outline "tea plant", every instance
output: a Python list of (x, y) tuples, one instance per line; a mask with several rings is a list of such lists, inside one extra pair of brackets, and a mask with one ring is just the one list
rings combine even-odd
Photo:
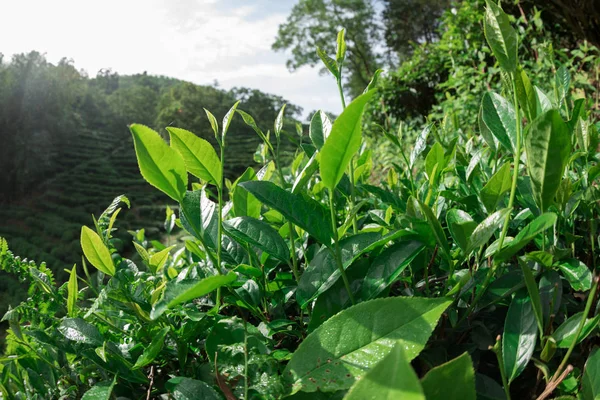
[[(488, 1), (484, 22), (485, 36), (505, 76), (505, 92), (484, 92), (478, 117), (479, 135), (468, 135), (445, 124), (426, 125), (409, 152), (401, 136), (384, 132), (402, 156), (379, 187), (367, 183), (372, 164), (370, 151), (362, 146), (362, 113), (377, 87), (376, 78), (332, 123), (322, 111), (313, 115), (308, 136), (283, 130), (284, 107), (267, 132), (236, 103), (220, 121), (206, 110), (219, 150), (192, 133), (181, 128), (167, 128), (170, 145), (154, 130), (139, 124), (130, 125), (142, 177), (179, 204), (166, 212), (165, 227), (171, 247), (147, 240), (143, 230), (132, 232), (139, 263), (135, 263), (115, 250), (113, 235), (120, 205), (130, 203), (120, 195), (90, 227), (83, 227), (80, 240), (86, 259), (69, 271), (69, 281), (58, 288), (46, 267), (14, 257), (3, 240), (0, 244), (1, 268), (30, 282), (29, 299), (4, 315), (11, 325), (0, 373), (0, 389), (5, 398), (130, 398), (221, 399), (280, 398), (517, 399), (554, 397), (592, 399), (600, 397), (599, 315), (597, 262), (598, 128), (589, 121), (586, 98), (573, 99), (567, 69), (558, 68), (549, 94), (533, 85), (518, 60), (516, 35), (502, 9)], [(257, 154), (266, 162), (258, 172), (249, 167), (234, 183), (224, 179), (225, 149), (235, 137), (228, 127), (238, 114), (264, 141)], [(344, 31), (341, 31), (334, 58), (319, 50), (318, 54), (337, 81), (345, 107), (341, 76), (345, 59)], [(299, 145), (291, 166), (281, 164), (281, 135), (287, 135)]]

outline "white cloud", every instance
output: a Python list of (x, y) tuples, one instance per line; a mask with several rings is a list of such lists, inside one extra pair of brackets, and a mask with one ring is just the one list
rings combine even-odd
[(170, 76), (206, 85), (217, 79), (222, 87), (247, 86), (280, 95), (308, 111), (322, 107), (339, 114), (340, 109), (335, 85), (329, 77), (320, 77), (316, 69), (303, 68), (291, 75), (285, 67), (286, 54), (272, 52), (271, 45), (277, 33), (278, 25), (284, 21), (293, 2), (289, 2), (288, 10), (280, 4), (275, 12), (269, 12), (264, 3), (245, 1), (238, 7), (232, 1), (200, 0), (105, 0), (98, 2), (75, 0), (22, 0), (2, 3), (0, 9), (3, 20), (0, 25), (1, 51), (6, 55), (34, 50), (45, 53), (50, 61), (55, 62), (64, 56), (74, 59), (75, 65), (93, 75), (101, 68), (111, 68), (122, 74), (143, 72)]

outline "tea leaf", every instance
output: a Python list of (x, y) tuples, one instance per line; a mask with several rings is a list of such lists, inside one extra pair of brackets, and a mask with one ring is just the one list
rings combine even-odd
[(550, 110), (539, 117), (529, 125), (525, 138), (525, 148), (527, 156), (527, 167), (531, 180), (535, 200), (542, 212), (546, 211), (553, 201), (560, 184), (571, 150), (571, 142), (567, 127), (557, 110)]
[(168, 127), (166, 128), (170, 135), (171, 147), (175, 149), (183, 157), (187, 170), (193, 175), (207, 182), (214, 184), (219, 187), (222, 185), (221, 168), (221, 163), (212, 145), (207, 141), (186, 130), (178, 128)]
[(471, 357), (465, 352), (460, 356), (446, 363), (431, 369), (423, 378), (421, 383), (427, 400), (476, 400), (475, 381), (474, 372)]
[(110, 398), (117, 379), (116, 375), (111, 382), (106, 381), (98, 383), (90, 388), (90, 389), (83, 394), (81, 400), (109, 400)]
[(467, 212), (457, 209), (451, 209), (446, 214), (446, 221), (451, 235), (453, 239), (464, 252), (466, 252), (470, 238), (474, 230), (477, 226), (477, 224)]
[(309, 131), (309, 135), (312, 141), (316, 148), (320, 150), (323, 146), (326, 140), (331, 132), (332, 126), (331, 122), (328, 117), (323, 111), (319, 110), (313, 116), (310, 123)]
[(103, 338), (97, 327), (80, 318), (67, 318), (62, 320), (61, 324), (57, 329), (63, 336), (72, 341), (97, 346), (101, 346), (103, 343)]
[(586, 362), (582, 382), (582, 388), (581, 390), (582, 398), (598, 400), (600, 397), (600, 348), (596, 347), (591, 353)]
[(97, 233), (86, 226), (83, 226), (81, 232), (80, 241), (83, 252), (86, 257), (92, 265), (105, 274), (111, 276), (115, 274), (115, 267), (109, 250)]
[(541, 299), (539, 290), (532, 271), (529, 267), (526, 262), (519, 262), (521, 269), (523, 273), (524, 279), (532, 304), (533, 309), (538, 327), (538, 332), (543, 332), (543, 313)]
[(501, 167), (499, 168), (482, 189), (480, 192), (480, 198), (485, 207), (488, 212), (492, 212), (495, 210), (496, 206), (506, 192), (510, 190), (511, 186), (511, 173), (510, 163), (506, 163)]
[(520, 230), (513, 240), (501, 249), (494, 257), (496, 261), (500, 262), (508, 259), (517, 253), (539, 234), (551, 227), (555, 224), (557, 217), (555, 213), (544, 213), (535, 219), (524, 228)]
[(480, 223), (477, 226), (473, 231), (469, 239), (469, 244), (467, 248), (466, 254), (470, 253), (474, 250), (487, 243), (492, 236), (503, 222), (505, 219), (507, 214), (511, 212), (511, 208), (505, 208), (492, 214)]
[(238, 217), (223, 222), (223, 227), (227, 233), (229, 235), (242, 244), (250, 244), (257, 247), (272, 256), (285, 263), (289, 261), (290, 253), (286, 243), (276, 230), (265, 222), (249, 217)]
[(78, 283), (77, 278), (76, 265), (74, 265), (70, 273), (69, 280), (67, 286), (68, 293), (67, 300), (67, 313), (69, 317), (75, 317), (75, 308), (78, 295)]
[(518, 62), (517, 55), (517, 33), (511, 25), (508, 17), (499, 6), (490, 0), (486, 0), (486, 5), (484, 21), (484, 34), (489, 45), (501, 68), (508, 72), (515, 72)]
[(411, 152), (409, 159), (409, 169), (412, 170), (418, 157), (425, 149), (428, 136), (431, 130), (433, 125), (429, 124), (421, 131), (415, 142), (413, 150)]
[(143, 125), (138, 124), (134, 124), (129, 127), (133, 137), (138, 164), (142, 175), (146, 181), (160, 190), (176, 201), (180, 201), (185, 193), (188, 181), (185, 163), (183, 159), (178, 152), (167, 145), (157, 132)]
[(535, 348), (537, 331), (535, 315), (531, 301), (526, 291), (522, 290), (515, 295), (509, 307), (504, 326), (504, 333), (502, 339), (502, 351), (506, 376), (509, 383), (521, 374), (530, 360)]
[(322, 61), (325, 66), (332, 74), (336, 79), (336, 80), (340, 80), (341, 78), (337, 63), (337, 62), (318, 47), (317, 46), (316, 51), (318, 56)]
[(371, 91), (356, 97), (346, 108), (333, 124), (332, 129), (320, 152), (320, 156), (319, 160), (321, 177), (326, 187), (333, 191), (341, 179), (352, 158), (359, 148), (362, 140), (362, 116), (365, 105), (371, 99), (375, 92)]
[(537, 99), (535, 90), (526, 73), (523, 69), (520, 69), (514, 76), (516, 86), (518, 102), (525, 113), (526, 118), (530, 121), (533, 121), (537, 115)]
[[(555, 341), (558, 348), (569, 348), (574, 340), (578, 329), (584, 314), (582, 311), (571, 316), (556, 329), (552, 335), (552, 337)], [(584, 324), (584, 326), (578, 339), (577, 344), (581, 343), (587, 336), (589, 336), (596, 327), (600, 321), (600, 314), (593, 318), (587, 318)]]
[(412, 367), (406, 358), (401, 344), (396, 344), (386, 357), (378, 363), (353, 385), (344, 398), (344, 400), (387, 399), (425, 400), (422, 387)]
[(357, 305), (343, 311), (331, 318), (305, 338), (293, 355), (284, 372), (284, 376), (292, 393), (302, 390), (307, 392), (322, 391), (333, 391), (346, 389), (389, 353), (398, 342), (405, 351), (407, 362), (416, 357), (425, 345), (439, 318), (451, 302), (445, 299), (413, 298), (395, 297), (368, 301)]
[(240, 186), (247, 190), (263, 203), (284, 215), (289, 221), (305, 230), (315, 237), (319, 242), (324, 244), (329, 245), (333, 236), (330, 220), (330, 215), (319, 203), (312, 199), (304, 197), (299, 194), (293, 194), (279, 187), (271, 182), (261, 181), (250, 181), (239, 184)]
[(574, 290), (579, 291), (585, 291), (590, 290), (592, 283), (592, 274), (589, 268), (583, 263), (578, 260), (570, 259), (560, 262), (557, 266)]
[(165, 383), (165, 387), (175, 400), (220, 400), (221, 398), (213, 388), (205, 382), (185, 377), (176, 377), (170, 379)]
[(133, 367), (134, 370), (141, 368), (152, 363), (159, 354), (163, 347), (166, 336), (171, 328), (165, 327), (155, 334), (149, 346), (145, 348), (143, 353), (139, 357)]
[(428, 225), (429, 225), (438, 245), (439, 245), (442, 252), (447, 259), (451, 259), (449, 245), (445, 234), (441, 225), (439, 221), (432, 211), (429, 206), (419, 201), (418, 203), (421, 211), (426, 218)]
[(513, 105), (500, 95), (494, 92), (487, 92), (483, 97), (481, 107), (481, 119), (485, 126), (502, 145), (508, 150), (512, 152), (516, 146), (516, 122), (515, 111)]

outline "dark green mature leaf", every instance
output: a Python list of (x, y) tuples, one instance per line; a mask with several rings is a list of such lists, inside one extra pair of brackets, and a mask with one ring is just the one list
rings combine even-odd
[(255, 197), (242, 187), (238, 187), (238, 184), (243, 182), (255, 180), (256, 179), (256, 175), (251, 167), (248, 167), (244, 173), (233, 183), (232, 194), (233, 208), (235, 216), (248, 216), (256, 218), (260, 217), (261, 203)]
[(495, 232), (496, 232), (501, 224), (505, 219), (507, 214), (511, 212), (512, 208), (505, 208), (490, 215), (480, 223), (477, 226), (473, 231), (469, 239), (469, 244), (466, 252), (468, 255), (472, 251), (487, 243)]
[(409, 169), (412, 170), (419, 155), (425, 150), (428, 137), (433, 125), (429, 123), (421, 132), (417, 138), (413, 149), (411, 152), (409, 160)]
[(116, 382), (117, 376), (110, 382), (107, 381), (96, 384), (83, 394), (81, 400), (110, 400), (112, 392)]
[(533, 272), (527, 263), (519, 261), (523, 273), (524, 279), (532, 304), (538, 327), (539, 332), (544, 332), (544, 323), (542, 303), (538, 286), (536, 282), (534, 277)]
[(238, 217), (223, 222), (223, 227), (226, 233), (242, 244), (249, 244), (257, 247), (272, 256), (283, 262), (288, 262), (290, 257), (290, 253), (286, 243), (276, 230), (267, 223), (250, 217)]
[(88, 344), (96, 346), (101, 346), (103, 343), (103, 338), (98, 329), (93, 325), (80, 318), (67, 318), (63, 320), (58, 328), (59, 332), (68, 339), (80, 343)]
[(86, 226), (83, 226), (81, 231), (80, 242), (83, 252), (86, 257), (92, 265), (105, 274), (111, 276), (115, 274), (115, 267), (109, 250), (97, 233)]
[(505, 246), (494, 257), (497, 262), (503, 261), (508, 259), (517, 253), (539, 234), (543, 232), (547, 229), (553, 226), (557, 218), (556, 214), (552, 213), (543, 213), (521, 230), (519, 232), (512, 241)]
[(140, 171), (146, 181), (160, 190), (176, 201), (180, 201), (183, 197), (185, 193), (188, 180), (185, 162), (178, 152), (167, 145), (157, 132), (143, 125), (138, 124), (134, 124), (129, 127), (133, 137), (136, 154)]
[(446, 220), (451, 236), (461, 249), (465, 252), (467, 249), (470, 237), (477, 225), (477, 224), (467, 212), (457, 209), (451, 209), (446, 214)]
[(516, 32), (510, 23), (509, 18), (497, 4), (490, 0), (486, 0), (486, 7), (484, 21), (484, 33), (488, 44), (502, 69), (508, 72), (515, 72), (518, 64), (517, 52), (518, 46)]
[(513, 152), (516, 145), (516, 120), (515, 111), (513, 105), (502, 96), (494, 92), (487, 92), (483, 97), (481, 107), (481, 118), (485, 126), (506, 149)]
[(197, 136), (193, 132), (178, 128), (168, 127), (166, 128), (170, 135), (170, 144), (182, 157), (185, 163), (187, 170), (193, 175), (207, 182), (214, 184), (220, 188), (222, 180), (221, 169), (221, 163), (212, 145), (207, 141)]
[(484, 140), (495, 154), (497, 150), (497, 146), (498, 142), (497, 140), (483, 120), (483, 102), (479, 109), (478, 116), (478, 120), (477, 120), (480, 133)]
[(355, 98), (343, 111), (333, 124), (331, 132), (320, 151), (319, 161), (321, 178), (325, 186), (333, 191), (341, 179), (352, 158), (359, 148), (362, 140), (362, 115), (365, 106), (375, 93), (374, 91), (370, 91)]
[(421, 383), (427, 400), (476, 400), (475, 381), (474, 372), (471, 357), (465, 352), (460, 356), (446, 363), (431, 369), (423, 378)]
[[(323, 247), (316, 255), (304, 272), (300, 279), (296, 293), (296, 297), (300, 306), (304, 308), (313, 300), (332, 286), (341, 276), (340, 272), (334, 257), (332, 248)], [(398, 231), (385, 236), (375, 232), (360, 233), (356, 235), (345, 238), (339, 242), (343, 268), (345, 269), (360, 256), (389, 242), (401, 236), (408, 235), (409, 231)]]
[(537, 326), (533, 306), (526, 290), (521, 290), (515, 295), (509, 307), (504, 326), (504, 333), (502, 339), (502, 351), (506, 376), (509, 383), (521, 374), (530, 360), (535, 348), (537, 331)]
[(360, 298), (366, 300), (374, 298), (386, 288), (393, 283), (410, 263), (425, 247), (420, 241), (408, 238), (393, 245), (386, 249), (374, 259), (365, 277), (362, 285)]
[(216, 249), (218, 224), (217, 205), (207, 197), (205, 190), (201, 189), (196, 191), (187, 191), (184, 196), (180, 204), (181, 208), (180, 219), (183, 226), (186, 230), (212, 249)]
[(143, 352), (139, 357), (132, 369), (138, 369), (143, 367), (153, 362), (154, 360), (159, 354), (163, 347), (166, 336), (171, 328), (165, 327), (158, 332), (153, 338), (150, 344), (145, 348)]
[(151, 319), (156, 319), (168, 309), (180, 304), (208, 294), (220, 287), (227, 285), (233, 282), (238, 278), (234, 272), (230, 272), (226, 275), (220, 275), (212, 276), (202, 279), (185, 279), (180, 281), (174, 280), (167, 283), (162, 299), (154, 305), (150, 315)]
[(205, 382), (185, 377), (175, 377), (166, 382), (165, 387), (173, 398), (175, 400), (220, 400), (221, 398), (213, 388)]
[(289, 221), (305, 230), (313, 236), (320, 242), (326, 245), (330, 245), (333, 235), (331, 226), (330, 215), (319, 203), (311, 199), (297, 194), (293, 194), (279, 187), (271, 182), (262, 181), (242, 182), (240, 186), (252, 193), (255, 197), (268, 206), (278, 211), (286, 217)]
[(510, 163), (506, 163), (501, 167), (499, 168), (482, 189), (480, 192), (480, 197), (483, 204), (488, 212), (493, 212), (504, 194), (510, 190), (511, 186), (511, 173)]
[(323, 111), (319, 110), (313, 116), (310, 123), (309, 131), (309, 135), (312, 141), (316, 148), (320, 150), (323, 146), (326, 140), (331, 132), (332, 126), (331, 122), (328, 117)]
[(390, 352), (397, 342), (402, 345), (408, 362), (416, 357), (425, 345), (439, 318), (451, 302), (445, 299), (411, 298), (397, 297), (373, 300), (359, 304), (341, 312), (330, 319), (306, 337), (293, 355), (284, 372), (284, 378), (288, 383), (288, 391), (294, 393), (300, 390), (312, 392), (318, 389), (325, 392), (347, 389), (358, 379)]
[(346, 400), (381, 399), (426, 400), (422, 388), (417, 376), (405, 355), (401, 344), (396, 344), (386, 357), (378, 363), (359, 380), (355, 383), (344, 398)]
[[(583, 312), (579, 312), (570, 317), (557, 328), (552, 335), (558, 348), (569, 348), (575, 339), (576, 334), (584, 314)], [(584, 324), (584, 327), (577, 341), (577, 344), (581, 343), (596, 327), (600, 321), (600, 314), (593, 318), (587, 318)]]
[(542, 212), (546, 211), (553, 201), (560, 184), (564, 170), (571, 152), (571, 141), (567, 127), (557, 110), (551, 110), (541, 115), (528, 126), (525, 138), (525, 148), (527, 156), (527, 168), (530, 176), (535, 199)]
[(600, 399), (600, 348), (595, 348), (590, 355), (585, 365), (585, 368), (582, 380), (582, 385), (581, 394), (583, 395), (583, 399), (591, 399), (596, 400)]
[(441, 225), (439, 221), (432, 211), (429, 206), (420, 201), (418, 201), (419, 206), (421, 211), (426, 218), (428, 225), (429, 225), (438, 245), (447, 259), (451, 259), (450, 252), (450, 248), (445, 234)]
[(572, 259), (561, 261), (558, 265), (559, 269), (568, 281), (573, 289), (577, 291), (585, 291), (590, 290), (592, 283), (592, 274), (589, 268), (583, 263), (578, 260)]

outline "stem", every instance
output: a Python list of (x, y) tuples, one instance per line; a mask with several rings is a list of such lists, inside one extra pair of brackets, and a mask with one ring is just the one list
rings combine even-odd
[(501, 337), (499, 334), (496, 340), (496, 344), (493, 349), (496, 354), (497, 358), (503, 386), (507, 400), (511, 400), (510, 391), (510, 387), (506, 376), (502, 354), (502, 350)]
[(334, 257), (336, 261), (336, 263), (341, 275), (346, 289), (352, 304), (355, 305), (355, 301), (352, 292), (350, 288), (349, 282), (342, 263), (337, 230), (333, 196), (334, 192), (333, 190), (330, 190), (329, 197), (330, 208), (332, 229), (333, 231), (335, 251)]
[(248, 399), (249, 386), (248, 377), (248, 357), (247, 336), (247, 327), (246, 320), (244, 320), (244, 399)]
[[(222, 219), (223, 197), (223, 189), (222, 189), (224, 180), (223, 176), (224, 172), (224, 157), (225, 141), (223, 137), (220, 147), (220, 159), (221, 163), (220, 167), (221, 171), (221, 181), (217, 187), (218, 197), (218, 221), (217, 244), (217, 270), (220, 276), (222, 274), (221, 262), (222, 252)], [(216, 301), (216, 306), (217, 312), (220, 307), (221, 301), (221, 287), (217, 288)]]

